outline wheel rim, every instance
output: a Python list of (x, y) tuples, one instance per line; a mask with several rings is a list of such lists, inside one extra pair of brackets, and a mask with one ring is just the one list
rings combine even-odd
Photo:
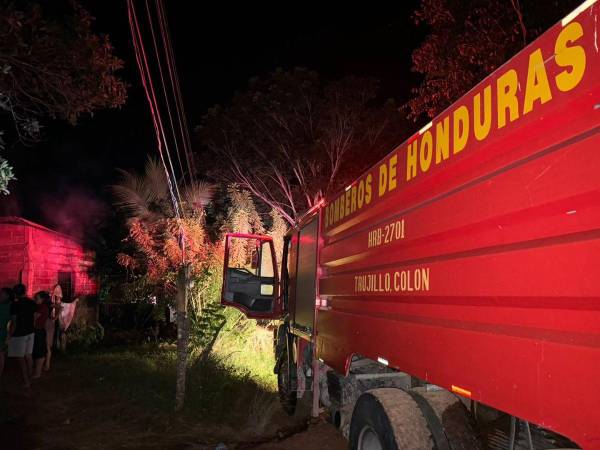
[(358, 445), (358, 450), (383, 450), (383, 447), (380, 441), (378, 436), (372, 428), (366, 425), (361, 431), (359, 436)]

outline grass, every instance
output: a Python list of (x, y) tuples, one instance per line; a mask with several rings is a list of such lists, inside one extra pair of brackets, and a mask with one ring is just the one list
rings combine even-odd
[[(204, 364), (192, 363), (188, 373), (186, 404), (183, 413), (187, 417), (215, 423), (237, 423), (247, 416), (257, 398), (275, 397), (276, 379), (273, 373), (274, 358), (272, 349), (270, 332), (257, 327), (255, 333), (243, 341), (227, 335), (219, 339), (210, 358)], [(89, 381), (88, 389), (121, 394), (147, 410), (165, 414), (173, 411), (174, 401), (176, 346), (169, 344), (146, 344), (127, 347), (118, 347), (74, 352), (66, 355), (67, 362), (77, 367), (78, 375)]]
[(118, 448), (212, 448), (221, 440), (231, 448), (275, 437), (279, 432), (304, 426), (306, 418), (301, 415), (290, 418), (280, 409), (276, 389), (276, 378), (273, 372), (272, 335), (270, 331), (257, 327), (241, 334), (226, 331), (217, 342), (212, 355), (205, 364), (191, 364), (188, 373), (187, 393), (184, 411), (174, 414), (176, 346), (172, 344), (151, 344), (105, 347), (83, 350), (70, 349), (68, 354), (56, 354), (53, 369), (34, 384), (30, 397), (24, 398), (19, 388), (20, 376), (17, 365), (11, 364), (1, 382), (4, 389), (0, 391), (0, 435), (8, 435), (10, 442), (22, 442), (14, 448), (77, 449)]
[(275, 357), (273, 353), (273, 338), (272, 331), (257, 326), (250, 335), (245, 339), (238, 339), (227, 334), (221, 337), (217, 342), (214, 349), (213, 356), (231, 371), (239, 376), (248, 376), (264, 389), (273, 392), (277, 390), (277, 381), (273, 372), (273, 368), (275, 364)]

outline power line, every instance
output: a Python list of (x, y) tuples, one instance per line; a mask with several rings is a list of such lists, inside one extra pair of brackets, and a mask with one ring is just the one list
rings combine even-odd
[[(175, 61), (164, 6), (161, 0), (156, 0), (157, 21), (162, 41), (168, 77), (165, 77), (156, 35), (154, 29), (154, 23), (148, 2), (145, 0), (146, 9), (152, 41), (156, 57), (163, 95), (171, 129), (171, 133), (184, 187), (186, 183), (185, 174), (179, 148), (180, 139), (185, 156), (191, 188), (195, 187), (194, 175), (196, 171), (191, 153), (191, 143)], [(180, 219), (185, 213), (167, 139), (147, 57), (134, 5), (132, 0), (128, 0), (128, 7), (129, 17), (137, 63), (146, 95), (151, 111), (158, 142), (158, 149), (167, 178), (169, 190), (176, 218)], [(174, 97), (174, 111), (179, 125), (179, 140), (176, 129), (168, 93), (167, 85), (165, 78), (169, 79), (171, 91)], [(178, 226), (180, 230), (179, 241), (182, 254), (182, 263), (185, 263), (185, 234), (181, 221)], [(164, 142), (164, 153), (162, 146)]]
[(176, 104), (181, 134), (183, 135), (184, 149), (188, 166), (190, 170), (190, 176), (192, 177), (196, 174), (196, 170), (194, 160), (191, 154), (191, 144), (186, 115), (183, 103), (178, 74), (167, 21), (162, 0), (157, 0), (157, 7), (163, 40), (167, 56), (167, 64), (171, 74), (171, 81), (174, 82), (173, 90), (176, 95)]
[[(145, 3), (151, 34), (153, 46), (155, 51), (157, 64), (158, 66), (162, 90), (164, 98), (168, 117), (173, 136), (173, 140), (175, 147), (175, 151), (181, 172), (182, 179), (185, 185), (185, 171), (184, 171), (180, 155), (178, 140), (175, 131), (175, 125), (172, 117), (169, 97), (167, 94), (167, 89), (163, 73), (163, 69), (161, 61), (161, 57), (156, 40), (153, 22), (148, 3), (148, 0), (146, 0)], [(158, 4), (157, 9), (158, 11)]]
[[(162, 143), (164, 142), (167, 152), (167, 156), (170, 162), (170, 157), (162, 123), (158, 108), (151, 75), (142, 40), (133, 0), (128, 0), (128, 13), (137, 65), (140, 71), (142, 82), (149, 105), (157, 139), (159, 155), (166, 174), (168, 186), (172, 201), (176, 218), (181, 219), (180, 206), (181, 200), (177, 186), (175, 174), (171, 165), (171, 174), (169, 173), (163, 153)], [(175, 184), (175, 192), (172, 185)], [(171, 178), (172, 173), (173, 181)]]
[(179, 190), (179, 186), (173, 165), (166, 133), (162, 122), (162, 118), (153, 83), (152, 77), (141, 34), (134, 7), (132, 8), (133, 12), (134, 21), (137, 27), (138, 37), (146, 70), (146, 74), (149, 81), (150, 90), (156, 111), (156, 116), (158, 119), (158, 123), (165, 147), (165, 151), (173, 179), (172, 187), (174, 185), (176, 194), (179, 201), (179, 205), (176, 212), (176, 216), (179, 217), (183, 215), (182, 200)]

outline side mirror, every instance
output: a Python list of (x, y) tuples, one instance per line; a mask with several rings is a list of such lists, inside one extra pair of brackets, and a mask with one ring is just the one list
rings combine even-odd
[(277, 267), (273, 242), (271, 238), (267, 236), (240, 234), (227, 234), (226, 239), (222, 295), (222, 305), (233, 306), (239, 309), (249, 317), (264, 318), (275, 318), (279, 316), (280, 310), (278, 299), (278, 286)]

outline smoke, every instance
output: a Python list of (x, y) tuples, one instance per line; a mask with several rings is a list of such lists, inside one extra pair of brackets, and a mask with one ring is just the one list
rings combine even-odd
[(11, 193), (12, 194), (6, 195), (0, 194), (0, 216), (22, 216), (22, 209), (19, 201), (17, 196)]
[(89, 190), (78, 188), (64, 191), (59, 194), (41, 196), (39, 206), (43, 224), (52, 229), (76, 238), (80, 240), (84, 240), (94, 236), (97, 232), (100, 225), (109, 212), (109, 208), (107, 204), (98, 198), (94, 193)]
[(103, 192), (96, 192), (88, 188), (60, 183), (58, 185), (45, 187), (31, 183), (26, 185), (16, 184), (9, 195), (0, 195), (0, 216), (14, 216), (21, 217), (73, 237), (83, 242), (89, 243), (94, 241), (98, 238), (100, 227), (104, 225), (111, 211), (107, 201), (102, 198)]

